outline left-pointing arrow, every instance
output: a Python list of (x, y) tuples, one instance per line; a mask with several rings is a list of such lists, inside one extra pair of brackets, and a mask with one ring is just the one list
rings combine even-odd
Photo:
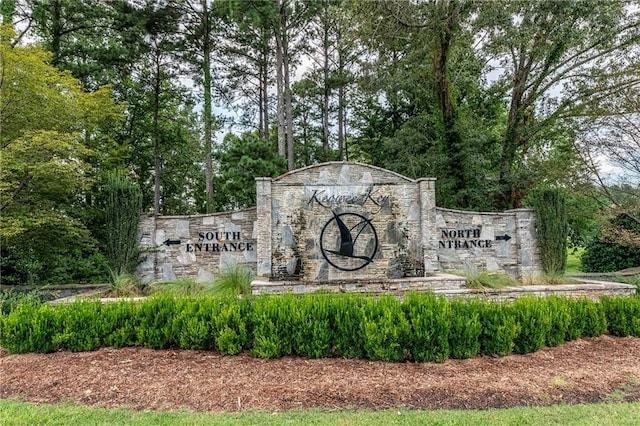
[(163, 244), (169, 246), (173, 245), (177, 245), (181, 244), (181, 240), (176, 240), (168, 239), (164, 241)]

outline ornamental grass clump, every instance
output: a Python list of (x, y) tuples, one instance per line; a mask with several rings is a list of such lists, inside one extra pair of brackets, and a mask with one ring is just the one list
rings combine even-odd
[(125, 272), (117, 273), (111, 270), (111, 278), (109, 294), (107, 295), (114, 297), (119, 297), (136, 296), (142, 294), (137, 278), (133, 274)]
[(242, 296), (246, 297), (252, 294), (251, 282), (253, 281), (253, 275), (252, 271), (238, 264), (234, 264), (227, 267), (214, 281), (212, 289), (212, 293), (219, 296)]
[(475, 273), (469, 272), (464, 274), (466, 279), (465, 287), (473, 289), (496, 288), (503, 288), (516, 286), (520, 286), (522, 284), (506, 274), (497, 272), (480, 271)]

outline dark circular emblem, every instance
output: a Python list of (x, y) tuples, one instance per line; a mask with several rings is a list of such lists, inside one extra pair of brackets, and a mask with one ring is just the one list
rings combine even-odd
[(323, 256), (331, 266), (343, 271), (355, 271), (363, 268), (371, 263), (378, 249), (378, 239), (376, 231), (370, 220), (357, 213), (343, 213), (337, 214), (333, 211), (333, 217), (326, 222), (320, 234), (320, 249)]

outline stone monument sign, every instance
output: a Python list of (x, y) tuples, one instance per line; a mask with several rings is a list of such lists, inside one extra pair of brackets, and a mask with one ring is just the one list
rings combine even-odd
[(142, 218), (139, 231), (141, 246), (153, 249), (138, 270), (142, 281), (168, 281), (182, 276), (208, 282), (229, 265), (241, 264), (254, 271), (259, 280), (288, 281), (303, 285), (337, 282), (357, 282), (414, 279), (448, 271), (502, 271), (516, 278), (538, 275), (541, 270), (535, 231), (535, 218), (532, 211), (522, 209), (496, 213), (469, 212), (444, 209), (435, 206), (435, 179), (429, 178), (414, 180), (374, 166), (344, 162), (331, 162), (299, 169), (275, 178), (257, 178), (257, 208), (233, 212), (180, 217), (146, 216)]

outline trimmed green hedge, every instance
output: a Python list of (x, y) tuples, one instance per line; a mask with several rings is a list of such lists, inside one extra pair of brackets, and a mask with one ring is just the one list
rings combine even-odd
[(58, 350), (87, 351), (104, 346), (141, 346), (158, 349), (174, 348), (213, 350), (230, 356), (248, 350), (257, 357), (272, 358), (294, 355), (315, 358), (336, 356), (388, 361), (443, 362), (449, 358), (471, 358), (480, 354), (498, 356), (514, 353), (528, 353), (584, 336), (598, 336), (606, 332), (618, 336), (640, 336), (640, 298), (605, 298), (600, 301), (554, 297), (541, 298), (529, 297), (506, 303), (477, 300), (448, 300), (431, 294), (411, 293), (402, 301), (390, 296), (375, 298), (352, 295), (333, 295), (327, 294), (267, 296), (245, 299), (208, 296), (186, 297), (159, 295), (138, 303), (125, 301), (107, 304), (95, 301), (53, 306), (26, 301), (17, 305), (10, 313), (0, 316), (0, 345), (13, 353), (50, 352)]

